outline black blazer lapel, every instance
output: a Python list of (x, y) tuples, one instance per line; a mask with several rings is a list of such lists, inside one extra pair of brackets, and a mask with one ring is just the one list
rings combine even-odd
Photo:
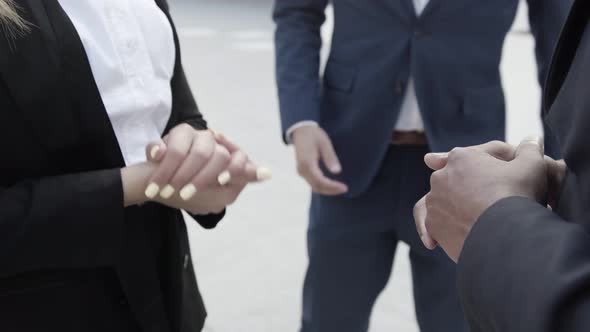
[(75, 119), (76, 126), (81, 133), (82, 141), (78, 142), (77, 148), (81, 153), (92, 152), (93, 156), (85, 156), (91, 160), (89, 164), (101, 167), (121, 167), (125, 165), (123, 157), (114, 131), (99, 91), (83, 44), (75, 27), (57, 0), (45, 0), (47, 13), (53, 23), (53, 29), (56, 39), (56, 47), (62, 60), (60, 74), (63, 85), (63, 89), (68, 101), (71, 116)]
[(56, 47), (56, 40), (54, 32), (42, 0), (19, 1), (24, 18), (30, 22), (33, 27), (30, 33), (11, 41), (5, 41), (9, 43), (0, 49), (0, 72), (17, 106), (27, 120), (39, 142), (47, 149), (49, 153), (57, 152), (75, 143), (79, 137), (72, 114), (68, 112), (69, 108), (61, 90), (64, 86), (61, 75), (61, 65)]

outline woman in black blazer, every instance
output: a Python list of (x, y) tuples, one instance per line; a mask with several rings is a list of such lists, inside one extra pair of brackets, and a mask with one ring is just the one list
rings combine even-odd
[[(222, 217), (225, 206), (231, 203), (248, 183), (269, 177), (267, 171), (257, 169), (240, 149), (223, 137), (209, 131), (194, 101), (181, 66), (177, 35), (172, 27), (166, 0), (0, 0), (0, 191), (0, 331), (77, 331), (201, 331), (206, 314), (193, 271), (186, 230), (180, 210), (184, 209), (206, 228), (214, 227)], [(137, 162), (139, 145), (143, 158), (145, 148), (149, 161)]]

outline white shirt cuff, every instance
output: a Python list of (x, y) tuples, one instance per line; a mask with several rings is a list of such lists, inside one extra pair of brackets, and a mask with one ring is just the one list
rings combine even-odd
[(288, 144), (292, 144), (292, 135), (295, 130), (302, 127), (311, 126), (319, 126), (319, 124), (315, 121), (309, 120), (305, 120), (307, 121), (301, 121), (296, 123), (289, 128), (286, 132), (286, 137), (285, 135)]

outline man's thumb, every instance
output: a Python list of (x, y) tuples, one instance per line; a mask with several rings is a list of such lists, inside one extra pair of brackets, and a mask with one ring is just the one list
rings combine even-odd
[(538, 136), (529, 136), (523, 139), (517, 148), (515, 155), (516, 160), (524, 158), (531, 159), (536, 159), (544, 157), (544, 147), (543, 138)]

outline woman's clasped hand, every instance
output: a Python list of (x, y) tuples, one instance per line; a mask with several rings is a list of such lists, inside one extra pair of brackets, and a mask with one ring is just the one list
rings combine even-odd
[(260, 167), (253, 163), (243, 150), (224, 136), (211, 130), (196, 130), (188, 124), (182, 124), (172, 129), (161, 141), (150, 143), (146, 148), (147, 164), (141, 165), (144, 176), (143, 197), (138, 203), (145, 201), (154, 201), (168, 206), (185, 210), (193, 214), (202, 215), (221, 212), (229, 205), (233, 203), (248, 184), (268, 180), (271, 176), (270, 170), (264, 167)]

